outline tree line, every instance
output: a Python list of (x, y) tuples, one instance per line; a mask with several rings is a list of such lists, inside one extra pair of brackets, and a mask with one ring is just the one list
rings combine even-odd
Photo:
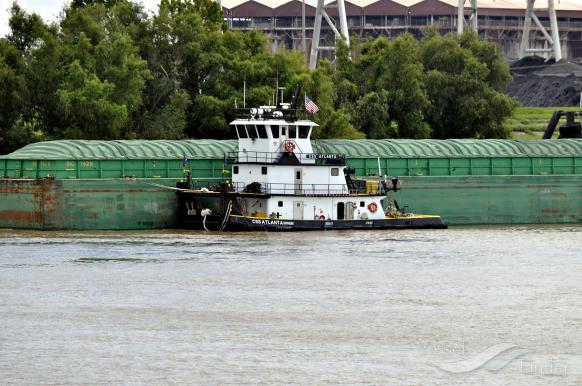
[(281, 50), (271, 53), (268, 37), (257, 31), (245, 32), (227, 30), (219, 4), (211, 0), (162, 0), (155, 15), (147, 14), (141, 5), (128, 0), (74, 0), (62, 11), (58, 22), (48, 24), (37, 15), (26, 13), (15, 1), (10, 10), (10, 32), (0, 40), (0, 155), (31, 142), (55, 139), (134, 139), (233, 138), (228, 124), (243, 101), (243, 84), (246, 84), (246, 106), (271, 104), (277, 83), (286, 88), (286, 101), (290, 98), (295, 85), (299, 83), (319, 108), (313, 119), (321, 125), (318, 138), (506, 138), (509, 134), (503, 124), (517, 103), (500, 91), (511, 79), (498, 47), (469, 32), (459, 36), (440, 36), (435, 30), (428, 30), (420, 41), (407, 34), (391, 39), (383, 37), (371, 38), (349, 48), (338, 45), (334, 64), (323, 59), (315, 70), (308, 70), (304, 52)]

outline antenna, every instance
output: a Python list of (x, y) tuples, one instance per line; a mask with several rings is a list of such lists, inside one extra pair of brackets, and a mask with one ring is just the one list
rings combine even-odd
[(246, 75), (245, 75), (243, 83), (243, 108), (246, 108)]
[[(278, 106), (278, 102), (277, 95), (278, 97), (277, 91), (279, 88), (278, 75), (278, 71), (277, 74), (276, 81), (275, 98), (275, 104), (274, 104), (276, 108)], [(282, 101), (281, 102), (282, 104)]]
[(297, 102), (300, 94), (301, 88), (302, 87), (298, 84), (297, 83), (296, 87), (291, 104), (290, 108), (291, 110), (295, 110), (297, 107)]

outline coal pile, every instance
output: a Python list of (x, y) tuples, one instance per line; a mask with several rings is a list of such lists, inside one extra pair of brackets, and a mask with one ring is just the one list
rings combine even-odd
[(505, 93), (516, 98), (523, 106), (540, 107), (556, 107), (579, 106), (582, 89), (582, 63), (574, 61), (562, 61), (556, 64), (553, 60), (546, 63), (544, 58), (533, 56), (529, 56), (510, 64), (510, 69), (514, 79), (506, 89)]

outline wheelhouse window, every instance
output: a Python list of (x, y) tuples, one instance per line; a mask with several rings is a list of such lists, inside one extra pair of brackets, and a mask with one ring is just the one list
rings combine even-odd
[(257, 132), (255, 126), (253, 125), (245, 125), (246, 128), (249, 136), (249, 138), (254, 139), (258, 138)]
[(240, 138), (248, 138), (248, 135), (246, 130), (244, 126), (240, 125), (236, 125), (238, 126), (235, 126), (237, 132), (237, 136)]
[(360, 201), (360, 207), (364, 207), (365, 206), (365, 202), (364, 201)]
[(278, 207), (283, 207), (283, 201), (278, 201)]
[(289, 126), (289, 131), (288, 138), (296, 138), (296, 127), (294, 126)]
[(268, 138), (266, 128), (264, 125), (256, 125), (256, 126), (258, 133), (259, 138)]
[(264, 175), (266, 175), (268, 170), (269, 169), (265, 166), (264, 165), (261, 169), (261, 173)]
[(339, 174), (339, 168), (331, 168), (331, 176), (338, 176)]
[(309, 126), (299, 126), (297, 127), (298, 133), (298, 138), (304, 139), (308, 138), (309, 134), (310, 128)]
[(238, 174), (239, 172), (239, 166), (233, 166), (233, 174)]
[(271, 130), (273, 139), (274, 138), (279, 138), (279, 125), (271, 125)]

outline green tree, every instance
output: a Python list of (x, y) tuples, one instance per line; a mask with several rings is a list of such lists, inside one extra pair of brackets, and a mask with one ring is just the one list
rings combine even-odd
[(72, 0), (70, 4), (70, 8), (73, 9), (84, 8), (82, 7), (88, 6), (103, 5), (109, 8), (113, 6), (117, 3), (118, 3), (118, 0)]
[(423, 116), (423, 111), (428, 104), (424, 81), (423, 67), (420, 61), (420, 52), (419, 43), (411, 35), (402, 35), (391, 41), (382, 37), (364, 42), (359, 50), (360, 54), (355, 61), (352, 78), (352, 82), (360, 86), (360, 92), (357, 100), (352, 105), (357, 107), (352, 113), (355, 123), (361, 126), (369, 138), (380, 138), (387, 136), (398, 138), (429, 138), (430, 132)]
[[(222, 30), (222, 16), (218, 17), (217, 9), (222, 12), (216, 3), (193, 2), (186, 0), (162, 0), (157, 14), (153, 19), (151, 27), (152, 45), (141, 49), (147, 56), (149, 69), (153, 76), (148, 82), (144, 97), (145, 103), (140, 116), (145, 119), (136, 118), (135, 129), (137, 135), (146, 132), (151, 135), (152, 114), (172, 110), (185, 119), (186, 125), (180, 124), (181, 130), (180, 136), (189, 135), (200, 137), (212, 137), (215, 132), (219, 138), (225, 135), (220, 133), (227, 130), (225, 124), (211, 129), (201, 116), (210, 111), (224, 118), (224, 100), (207, 99), (214, 94), (211, 90), (212, 84), (221, 70), (221, 63), (224, 57)], [(199, 10), (205, 3), (209, 7), (202, 12)], [(184, 101), (187, 96), (187, 103), (176, 103), (177, 100)], [(207, 100), (212, 105), (205, 106)], [(172, 137), (176, 136), (178, 132), (173, 132)]]
[[(509, 132), (503, 128), (503, 120), (509, 116), (516, 105), (514, 100), (496, 91), (494, 85), (500, 86), (503, 77), (501, 73), (491, 77), (491, 65), (497, 71), (502, 67), (475, 56), (471, 50), (463, 47), (456, 41), (450, 37), (433, 36), (422, 41), (422, 59), (427, 73), (426, 84), (430, 105), (425, 111), (425, 116), (433, 131), (433, 136), (437, 138), (462, 138), (473, 137), (484, 138), (491, 137), (504, 138), (509, 136)], [(472, 42), (473, 46), (478, 47), (479, 43)]]
[(365, 133), (367, 138), (393, 138), (398, 137), (398, 132), (397, 127), (390, 125), (391, 121), (389, 113), (389, 94), (385, 89), (378, 92), (370, 92), (357, 101), (353, 117), (355, 126)]
[(459, 39), (459, 43), (461, 47), (469, 50), (480, 62), (485, 64), (489, 71), (488, 75), (486, 79), (488, 84), (497, 91), (504, 89), (511, 80), (511, 76), (508, 64), (504, 61), (501, 48), (495, 43), (482, 39), (475, 33), (469, 30), (464, 33)]
[(143, 120), (143, 128), (140, 134), (140, 138), (147, 139), (180, 139), (185, 137), (184, 133), (187, 126), (187, 120), (186, 113), (191, 103), (189, 96), (185, 91), (182, 90), (177, 92), (170, 98), (170, 102), (153, 111), (146, 111)]
[(306, 92), (316, 103), (320, 110), (315, 114), (314, 119), (320, 126), (315, 132), (313, 138), (335, 138), (356, 139), (365, 138), (364, 134), (356, 129), (351, 122), (351, 116), (347, 110), (337, 105), (338, 96), (334, 87), (334, 76), (335, 70), (331, 63), (324, 60), (319, 63), (316, 70), (308, 73), (301, 74), (296, 78)]
[(5, 39), (0, 37), (0, 153), (9, 152), (28, 143), (43, 139), (43, 133), (39, 128), (39, 120), (33, 105), (31, 101), (36, 97), (34, 89), (29, 81), (28, 62), (35, 49), (42, 37), (50, 28), (43, 23), (41, 18), (35, 14), (28, 15), (14, 2), (10, 10), (10, 18), (9, 22), (11, 30)]
[(20, 51), (14, 45), (9, 43), (6, 39), (0, 39), (0, 101), (3, 101), (0, 105), (0, 128), (5, 128), (10, 127), (13, 123), (22, 113), (23, 105), (26, 98), (26, 82), (21, 73), (23, 62)]
[(499, 92), (511, 78), (497, 45), (481, 40), (476, 34), (467, 33), (457, 38), (439, 36), (437, 30), (427, 30), (421, 43), (408, 34), (391, 40), (381, 37), (348, 47), (338, 42), (335, 64), (322, 60), (314, 72), (307, 68), (304, 53), (281, 50), (272, 54), (268, 36), (257, 31), (243, 32), (227, 31), (219, 4), (210, 0), (162, 0), (156, 15), (150, 17), (139, 4), (130, 0), (72, 0), (58, 24), (47, 25), (36, 14), (27, 14), (15, 2), (11, 9), (10, 34), (0, 42), (1, 150), (41, 138), (149, 138), (229, 138), (234, 135), (227, 125), (235, 116), (234, 106), (242, 107), (244, 98), (247, 107), (274, 103), (278, 96), (276, 85), (286, 88), (284, 100), (288, 102), (298, 82), (321, 110), (312, 117), (320, 126), (314, 136), (321, 138), (402, 138), (505, 137), (504, 120), (515, 106), (515, 102)]
[(47, 27), (38, 14), (28, 14), (14, 1), (10, 9), (9, 25), (11, 30), (7, 37), (8, 41), (12, 44), (19, 50), (23, 52), (30, 50), (39, 37), (42, 35)]
[(26, 58), (24, 73), (29, 91), (29, 98), (25, 115), (29, 117), (29, 121), (34, 122), (37, 130), (44, 133), (48, 138), (61, 138), (60, 131), (64, 126), (58, 98), (56, 93), (65, 75), (65, 65), (64, 48), (55, 29), (47, 29), (39, 39), (39, 44)]
[(145, 61), (139, 57), (138, 50), (125, 28), (126, 23), (111, 17), (119, 8), (128, 5), (124, 2), (120, 1), (108, 8), (103, 3), (87, 4), (82, 7), (67, 10), (65, 19), (61, 22), (62, 30), (61, 45), (62, 49), (61, 64), (64, 70), (55, 93), (61, 115), (59, 125), (64, 131), (52, 134), (71, 138), (110, 139), (128, 137), (131, 125), (130, 116), (139, 110), (143, 101), (142, 96), (146, 81), (151, 77)]
[(21, 53), (16, 46), (10, 43), (5, 39), (0, 39), (0, 145), (0, 155), (9, 152), (31, 140), (32, 133), (20, 124), (27, 96), (26, 80), (21, 74), (23, 63)]
[(64, 115), (65, 121), (68, 125), (63, 128), (62, 137), (67, 138), (106, 139), (113, 139), (121, 137), (121, 133), (128, 117), (128, 111), (126, 105), (114, 103), (115, 85), (107, 81), (100, 80), (96, 74), (88, 71), (76, 60), (67, 67), (67, 77), (57, 92), (60, 104), (60, 110)]
[(384, 59), (386, 67), (379, 79), (382, 89), (389, 91), (389, 113), (398, 126), (398, 136), (402, 138), (429, 138), (430, 130), (423, 117), (423, 112), (428, 105), (422, 66), (420, 62), (420, 51), (418, 42), (410, 35), (403, 35), (395, 39), (390, 45), (390, 49)]

